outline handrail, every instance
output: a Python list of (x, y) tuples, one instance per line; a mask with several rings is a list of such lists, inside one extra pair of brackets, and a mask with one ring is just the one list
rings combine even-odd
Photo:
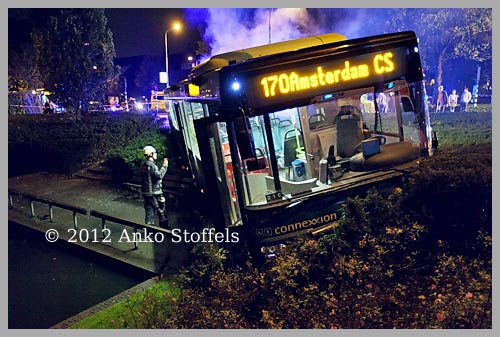
[[(129, 220), (110, 215), (99, 211), (93, 210), (91, 210), (90, 213), (91, 216), (98, 217), (104, 220), (107, 220), (127, 226), (132, 227), (140, 227), (142, 224)], [(147, 225), (142, 225), (145, 226)]]
[(86, 208), (77, 206), (71, 205), (67, 203), (47, 198), (24, 192), (21, 192), (14, 189), (8, 188), (9, 198), (9, 207), (12, 208), (13, 206), (12, 195), (17, 195), (29, 200), (30, 202), (30, 211), (31, 217), (35, 218), (35, 211), (34, 202), (46, 203), (49, 207), (49, 217), (51, 223), (53, 220), (53, 206), (72, 211), (73, 215), (73, 225), (76, 230), (78, 227), (77, 214), (87, 215), (88, 211)]
[[(154, 232), (160, 232), (166, 234), (172, 234), (171, 230), (156, 226), (144, 224), (133, 221), (99, 211), (93, 209), (89, 211), (86, 208), (72, 205), (67, 203), (43, 197), (28, 193), (22, 192), (21, 192), (11, 188), (8, 189), (9, 197), (9, 207), (13, 209), (13, 203), (12, 196), (14, 195), (22, 197), (30, 201), (30, 209), (31, 217), (35, 218), (35, 211), (34, 202), (46, 203), (49, 207), (50, 222), (53, 222), (53, 212), (52, 208), (53, 206), (69, 210), (73, 212), (73, 224), (75, 229), (78, 229), (77, 214), (89, 215), (95, 217), (100, 218), (103, 231), (106, 227), (106, 221), (110, 221), (121, 225), (134, 228), (134, 232), (140, 229), (150, 230)], [(134, 249), (138, 249), (138, 244), (134, 240)]]
[[(91, 210), (90, 215), (101, 219), (101, 223), (103, 231), (106, 229), (106, 221), (110, 221), (118, 224), (134, 228), (134, 232), (136, 233), (138, 228), (147, 230), (151, 230), (154, 232), (159, 232), (167, 234), (172, 234), (171, 230), (156, 226), (144, 224), (129, 220), (119, 217), (102, 212), (101, 211)], [(137, 249), (138, 247), (137, 241), (134, 240), (134, 249)]]
[(156, 226), (152, 225), (149, 225), (129, 220), (119, 217), (95, 210), (91, 210), (89, 215), (113, 222), (127, 226), (132, 227), (137, 227), (143, 229), (147, 229), (168, 234), (170, 234), (171, 230)]

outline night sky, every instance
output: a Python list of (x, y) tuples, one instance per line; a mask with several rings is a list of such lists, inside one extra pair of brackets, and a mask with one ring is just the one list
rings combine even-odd
[[(181, 21), (183, 25), (182, 32), (170, 32), (168, 36), (169, 54), (178, 54), (193, 55), (198, 48), (197, 41), (203, 40), (210, 45), (213, 54), (276, 42), (325, 33), (337, 32), (349, 38), (379, 34), (383, 32), (384, 9), (369, 8), (211, 8), (105, 8), (105, 14), (108, 19), (108, 27), (112, 30), (117, 58), (142, 55), (165, 55), (164, 33), (174, 21)], [(28, 38), (31, 26), (43, 15), (43, 8), (28, 9), (9, 9), (9, 41), (20, 38)]]
[(364, 23), (368, 14), (372, 18), (379, 17), (383, 19), (379, 9), (365, 9), (361, 8), (353, 9), (332, 8), (316, 9), (292, 8), (225, 8), (221, 9), (199, 8), (177, 9), (146, 9), (134, 8), (132, 9), (106, 9), (105, 13), (108, 18), (108, 25), (113, 33), (117, 57), (122, 57), (146, 54), (164, 54), (164, 32), (174, 20), (179, 20), (183, 22), (183, 32), (169, 32), (168, 40), (169, 54), (176, 54), (180, 53), (193, 54), (197, 47), (197, 41), (202, 39), (210, 44), (213, 49), (213, 54), (255, 46), (269, 43), (270, 35), (272, 42), (276, 42), (318, 34), (336, 32), (343, 34), (350, 38), (376, 34), (378, 25), (371, 27), (369, 31)]
[(105, 10), (109, 27), (113, 33), (117, 57), (123, 57), (147, 54), (152, 55), (164, 55), (164, 31), (176, 20), (183, 22), (183, 30), (179, 32), (170, 32), (168, 36), (169, 54), (193, 54), (197, 48), (197, 41), (203, 39), (213, 48), (213, 54), (266, 44), (270, 41), (276, 42), (318, 34), (336, 32), (343, 34), (349, 38), (376, 34), (382, 32), (381, 24), (366, 28), (366, 19), (368, 14), (372, 19), (380, 17), (383, 21), (382, 9), (369, 9), (359, 8), (355, 9), (337, 8), (312, 9), (296, 8), (225, 8), (221, 9), (205, 8), (170, 9), (162, 8), (114, 8)]
[[(118, 57), (125, 57), (141, 55), (160, 55), (164, 54), (164, 32), (169, 27), (169, 23), (176, 21), (183, 21), (183, 9), (147, 8), (148, 9), (135, 8), (115, 8), (105, 10), (105, 14), (108, 19), (108, 25), (112, 32), (115, 45), (115, 49)], [(196, 29), (184, 25), (182, 32), (172, 32), (168, 34), (168, 43), (169, 53), (175, 54), (180, 53), (195, 53), (190, 48), (199, 37)]]
[[(176, 20), (183, 22), (183, 31), (168, 33), (169, 53), (176, 54), (181, 53), (192, 54), (196, 49), (196, 41), (200, 40), (200, 35), (196, 27), (185, 24), (183, 9), (167, 8), (110, 8), (105, 10), (105, 14), (108, 20), (108, 27), (112, 30), (117, 58), (142, 55), (165, 55), (164, 34), (170, 23)], [(40, 17), (44, 15), (44, 9), (36, 8), (11, 8), (8, 10), (9, 26), (8, 32), (9, 38), (9, 44), (30, 39), (30, 31)]]

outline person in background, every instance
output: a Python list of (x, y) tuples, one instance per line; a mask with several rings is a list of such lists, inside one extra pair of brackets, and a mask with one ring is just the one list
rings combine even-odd
[(454, 112), (456, 107), (458, 104), (458, 98), (459, 98), (458, 94), (457, 94), (455, 89), (453, 89), (451, 94), (449, 95), (448, 100), (450, 108), (450, 112)]
[(381, 92), (378, 95), (377, 99), (377, 103), (379, 108), (380, 113), (384, 113), (386, 114), (388, 110), (388, 99), (385, 93)]
[(463, 92), (461, 96), (461, 108), (463, 111), (467, 111), (468, 105), (472, 98), (472, 93), (467, 89), (469, 88), (465, 87)]
[(43, 113), (46, 114), (44, 113), (48, 113), (52, 112), (50, 110), (50, 105), (49, 101), (46, 101), (44, 105)]
[(146, 160), (141, 169), (141, 191), (144, 200), (145, 216), (145, 221), (146, 225), (155, 225), (155, 214), (158, 214), (159, 220), (159, 225), (162, 227), (168, 227), (168, 220), (165, 209), (165, 199), (163, 195), (162, 182), (163, 178), (167, 171), (168, 167), (168, 158), (163, 158), (163, 162), (161, 168), (158, 168), (154, 161), (157, 159), (157, 153), (154, 147), (149, 145), (143, 148), (143, 152)]
[(446, 91), (444, 90), (444, 86), (439, 84), (437, 92), (435, 96), (435, 105), (436, 109), (435, 112), (437, 113), (446, 111), (445, 110), (445, 108), (448, 104), (448, 95)]
[(492, 90), (491, 85), (489, 80), (487, 80), (485, 84), (481, 87), (482, 91), (482, 94), (485, 95), (486, 95), (490, 94), (491, 90)]
[(41, 105), (44, 106), (45, 106), (45, 105), (48, 101), (47, 95), (46, 97), (44, 90), (40, 92), (40, 97)]

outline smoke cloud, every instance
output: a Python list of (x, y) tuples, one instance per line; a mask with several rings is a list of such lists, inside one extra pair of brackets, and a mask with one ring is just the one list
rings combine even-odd
[(210, 15), (205, 36), (207, 40), (212, 41), (212, 54), (217, 54), (233, 50), (257, 46), (275, 42), (299, 38), (315, 31), (314, 24), (306, 9), (296, 8), (280, 8), (278, 9), (258, 9), (254, 10), (242, 9), (209, 9)]
[(204, 59), (214, 55), (230, 51), (294, 39), (313, 35), (336, 32), (350, 38), (377, 34), (383, 32), (383, 9), (366, 9), (326, 8), (316, 9), (294, 8), (259, 8), (255, 9), (231, 8), (210, 8), (206, 9), (186, 9), (185, 17), (191, 24), (201, 28), (203, 40), (211, 47), (211, 55), (204, 55)]

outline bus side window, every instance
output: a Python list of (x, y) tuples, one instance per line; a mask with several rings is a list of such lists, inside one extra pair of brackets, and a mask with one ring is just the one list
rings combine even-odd
[(180, 122), (181, 120), (180, 115), (181, 117), (181, 113), (179, 103), (173, 103), (173, 107), (174, 107), (173, 111), (171, 110), (173, 118), (174, 119), (175, 117), (175, 121), (174, 128), (175, 126), (177, 130), (181, 130), (182, 126)]

